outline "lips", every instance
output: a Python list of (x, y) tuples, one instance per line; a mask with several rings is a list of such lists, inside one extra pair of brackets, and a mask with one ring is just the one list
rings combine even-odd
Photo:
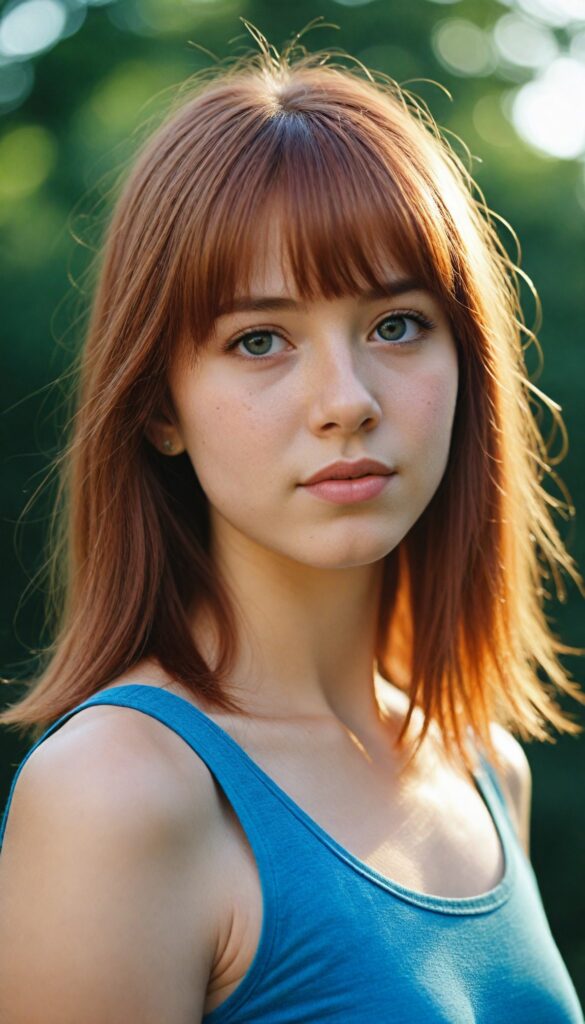
[(388, 476), (395, 472), (387, 465), (379, 460), (364, 458), (353, 462), (338, 461), (325, 466), (303, 482), (304, 486), (327, 480), (345, 480), (374, 475)]

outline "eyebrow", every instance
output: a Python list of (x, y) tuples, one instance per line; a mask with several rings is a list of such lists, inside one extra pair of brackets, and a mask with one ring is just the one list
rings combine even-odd
[[(289, 297), (277, 296), (241, 296), (233, 299), (221, 305), (217, 313), (217, 318), (233, 313), (251, 311), (286, 310), (292, 311), (306, 308), (306, 303), (298, 301)], [(430, 291), (418, 278), (400, 278), (383, 283), (378, 287), (364, 291), (358, 292), (358, 301), (364, 303), (378, 299), (391, 298), (412, 291)]]

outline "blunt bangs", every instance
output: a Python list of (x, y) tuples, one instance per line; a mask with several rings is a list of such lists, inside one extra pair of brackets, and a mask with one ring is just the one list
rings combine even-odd
[(257, 109), (244, 130), (226, 142), (223, 173), (216, 175), (203, 224), (194, 216), (183, 267), (183, 304), (187, 316), (181, 333), (196, 350), (209, 334), (215, 320), (237, 294), (248, 294), (251, 277), (263, 264), (263, 248), (272, 228), (277, 226), (282, 247), (282, 259), (302, 300), (339, 297), (368, 288), (382, 289), (394, 267), (415, 280), (449, 306), (454, 290), (453, 232), (413, 151), (404, 153), (405, 139), (363, 106), (349, 118), (346, 104), (343, 117), (333, 118), (331, 95), (320, 105), (313, 95), (304, 105), (304, 92), (296, 82), (294, 88), (283, 89), (276, 109)]

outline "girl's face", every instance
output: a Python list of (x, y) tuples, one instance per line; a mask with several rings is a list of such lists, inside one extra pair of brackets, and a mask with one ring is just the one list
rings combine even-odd
[[(261, 250), (267, 257), (253, 275), (248, 295), (242, 295), (216, 320), (214, 330), (201, 350), (197, 365), (178, 357), (171, 369), (169, 383), (177, 418), (173, 439), (186, 449), (209, 502), (214, 549), (235, 541), (314, 568), (341, 568), (375, 563), (397, 546), (427, 506), (441, 481), (447, 461), (458, 386), (457, 352), (450, 326), (437, 300), (403, 272), (398, 263), (387, 268), (388, 293), (381, 295), (362, 294), (302, 303), (282, 267), (277, 237)], [(377, 459), (394, 471), (377, 495), (355, 502), (333, 502), (302, 485), (307, 478), (336, 460), (356, 460), (365, 457)]]

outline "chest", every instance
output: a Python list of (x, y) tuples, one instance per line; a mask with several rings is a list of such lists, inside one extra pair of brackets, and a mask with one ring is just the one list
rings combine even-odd
[[(504, 872), (504, 857), (497, 831), (484, 800), (474, 784), (429, 754), (423, 769), (413, 778), (398, 783), (391, 761), (374, 757), (338, 737), (312, 744), (309, 736), (296, 745), (279, 737), (278, 743), (239, 736), (238, 741), (261, 768), (337, 843), (367, 866), (407, 888), (450, 898), (480, 895), (497, 885)], [(222, 851), (217, 863), (217, 889), (220, 896), (217, 957), (208, 984), (205, 1013), (220, 1005), (240, 983), (254, 959), (260, 937), (263, 909), (260, 879), (252, 850), (240, 823), (222, 790), (218, 788), (222, 825)], [(294, 750), (303, 749), (302, 759)]]

